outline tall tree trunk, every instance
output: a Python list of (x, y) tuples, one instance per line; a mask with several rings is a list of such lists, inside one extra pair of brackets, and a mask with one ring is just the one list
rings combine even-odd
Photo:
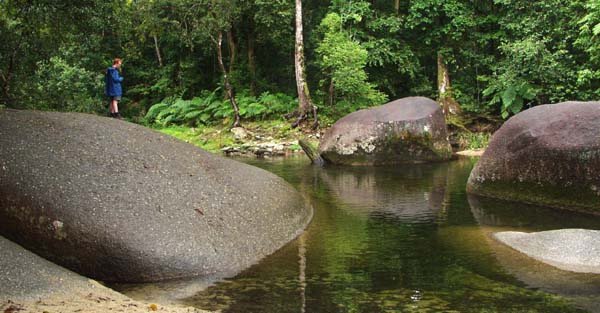
[(17, 58), (17, 56), (21, 46), (20, 42), (14, 49), (11, 54), (9, 58), (7, 67), (6, 71), (0, 71), (0, 78), (2, 81), (2, 94), (3, 102), (9, 105), (10, 99), (10, 86), (14, 75), (15, 65)]
[(249, 35), (248, 40), (247, 50), (248, 60), (248, 68), (250, 75), (250, 95), (255, 97), (256, 93), (256, 75), (255, 52), (255, 40), (253, 35)]
[(438, 102), (442, 105), (443, 111), (446, 116), (450, 114), (458, 114), (460, 111), (460, 106), (453, 97), (451, 90), (451, 86), (450, 81), (448, 68), (444, 58), (441, 52), (438, 52), (437, 58), (438, 78)]
[(398, 14), (399, 14), (400, 8), (400, 0), (395, 0), (394, 7), (395, 9), (395, 13)]
[(159, 65), (159, 67), (163, 67), (163, 61), (160, 53), (160, 49), (159, 48), (157, 35), (154, 32), (153, 37), (155, 49), (156, 54)]
[(233, 72), (236, 61), (236, 56), (237, 48), (234, 36), (231, 30), (227, 31), (227, 36), (229, 51), (230, 60), (229, 65), (229, 71), (230, 75)]
[(333, 106), (334, 104), (334, 89), (335, 91), (334, 81), (332, 78), (330, 81), (328, 92), (328, 102), (330, 106)]
[(230, 101), (234, 111), (234, 122), (232, 127), (241, 127), (240, 120), (239, 108), (236, 101), (233, 88), (230, 83), (228, 74), (225, 66), (223, 61), (222, 50), (222, 39), (223, 35), (220, 30), (216, 39), (213, 39), (216, 47), (218, 63), (220, 69), (224, 77), (225, 88), (226, 90), (226, 94)]
[(316, 106), (311, 102), (308, 86), (305, 80), (306, 75), (305, 72), (303, 38), (302, 13), (302, 0), (295, 0), (295, 24), (296, 28), (295, 33), (295, 72), (298, 96), (299, 107), (298, 110), (298, 119), (292, 125), (292, 127), (298, 127), (308, 116), (309, 112), (312, 112), (314, 120), (313, 128), (318, 128), (318, 120)]

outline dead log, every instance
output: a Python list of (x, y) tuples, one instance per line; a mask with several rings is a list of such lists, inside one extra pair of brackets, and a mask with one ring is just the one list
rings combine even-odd
[(305, 139), (299, 139), (299, 144), (303, 150), (309, 158), (313, 164), (320, 166), (323, 166), (325, 163), (325, 161), (320, 155), (317, 148), (312, 145)]

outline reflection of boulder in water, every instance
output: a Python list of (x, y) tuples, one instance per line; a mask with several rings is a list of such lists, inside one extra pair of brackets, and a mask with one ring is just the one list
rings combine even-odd
[(569, 219), (565, 218), (563, 211), (529, 206), (525, 210), (522, 204), (488, 199), (472, 196), (468, 197), (472, 212), (477, 222), (482, 226), (481, 230), (484, 234), (499, 263), (506, 271), (531, 288), (535, 288), (569, 298), (578, 306), (594, 312), (600, 305), (600, 275), (577, 273), (564, 271), (538, 261), (508, 247), (492, 238), (492, 233), (500, 230), (513, 229), (527, 231), (560, 228), (580, 227), (585, 228), (597, 228), (600, 223), (584, 215), (579, 216), (569, 212)]
[(589, 215), (581, 214), (521, 203), (501, 200), (477, 196), (469, 193), (467, 197), (472, 213), (479, 225), (484, 226), (505, 227), (534, 230), (542, 230), (562, 228), (596, 228), (600, 227), (600, 221), (597, 219), (591, 219)]
[(418, 165), (377, 168), (326, 168), (320, 173), (320, 177), (331, 191), (333, 196), (342, 203), (342, 208), (361, 214), (387, 214), (408, 221), (428, 221), (435, 220), (442, 206), (446, 191), (446, 182), (447, 164), (442, 164)]

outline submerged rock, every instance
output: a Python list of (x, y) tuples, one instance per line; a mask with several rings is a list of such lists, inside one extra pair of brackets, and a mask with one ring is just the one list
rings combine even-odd
[(471, 173), (466, 190), (475, 194), (497, 198), (520, 201), (567, 209), (600, 214), (600, 122), (600, 102), (565, 102), (557, 104), (537, 106), (516, 115), (507, 121), (493, 136), (487, 149)]
[(336, 122), (326, 133), (322, 139), (319, 148), (321, 156), (329, 163), (338, 164), (360, 165), (364, 164), (373, 165), (408, 163), (415, 163), (447, 160), (451, 158), (451, 148), (448, 140), (444, 116), (440, 105), (430, 99), (422, 97), (410, 97), (393, 101), (384, 105), (351, 113)]
[(276, 250), (301, 233), (312, 217), (312, 210), (292, 187), (280, 178), (263, 170), (212, 154), (171, 137), (131, 123), (84, 114), (4, 110), (0, 112), (0, 225), (0, 233), (42, 256), (81, 274), (105, 281), (136, 282), (215, 274), (230, 275), (238, 272)]
[(600, 231), (595, 230), (575, 229), (560, 229), (558, 230), (546, 231), (534, 233), (515, 232), (513, 231), (494, 233), (494, 237), (501, 242), (535, 259), (564, 270), (578, 272), (600, 274)]
[[(451, 247), (462, 247), (455, 253), (463, 255), (479, 255), (472, 261), (482, 263), (489, 268), (493, 268), (492, 264), (497, 264), (501, 272), (505, 273), (523, 283), (529, 288), (548, 292), (566, 298), (578, 307), (594, 312), (600, 307), (600, 275), (562, 270), (549, 264), (537, 260), (495, 239), (493, 234), (507, 231), (530, 232), (542, 229), (598, 229), (599, 221), (590, 218), (589, 214), (585, 214), (519, 203), (469, 195), (468, 200), (473, 216), (479, 225), (471, 228), (467, 235), (462, 231), (457, 234), (449, 234), (445, 237), (455, 244)], [(564, 245), (557, 242), (557, 246)]]

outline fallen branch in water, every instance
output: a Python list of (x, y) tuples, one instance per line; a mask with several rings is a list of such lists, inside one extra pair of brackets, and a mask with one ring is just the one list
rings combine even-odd
[(304, 151), (309, 158), (313, 164), (315, 164), (319, 166), (323, 166), (325, 163), (324, 159), (320, 156), (320, 153), (319, 153), (317, 148), (312, 145), (305, 139), (300, 139), (298, 143)]

